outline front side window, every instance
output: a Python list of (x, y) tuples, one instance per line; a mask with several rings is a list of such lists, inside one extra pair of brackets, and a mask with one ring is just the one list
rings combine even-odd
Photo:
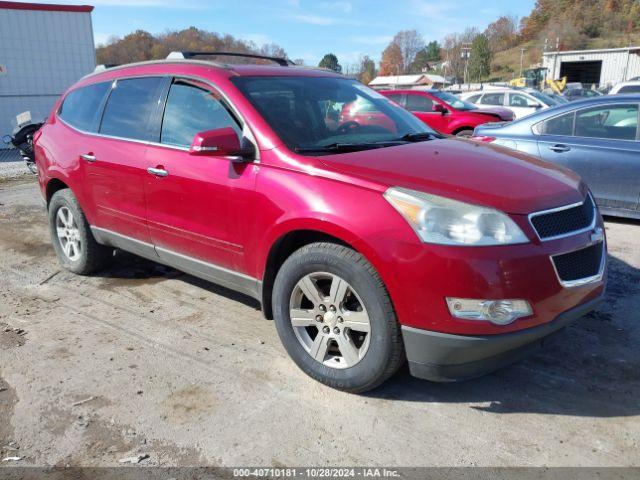
[(237, 123), (215, 93), (186, 81), (178, 80), (172, 84), (168, 96), (162, 123), (161, 136), (161, 143), (186, 147), (190, 146), (196, 133), (226, 127), (231, 127), (240, 135), (241, 130)]
[(126, 79), (118, 80), (107, 102), (100, 128), (101, 134), (138, 140), (154, 140), (150, 130), (150, 120), (157, 107), (163, 80), (161, 77), (146, 77), (144, 78)]
[[(236, 86), (289, 148), (300, 153), (311, 154), (322, 153), (346, 145), (354, 149), (380, 148), (401, 142), (406, 135), (419, 134), (437, 134), (410, 113), (379, 93), (353, 80), (333, 77), (277, 76), (261, 77), (238, 76), (231, 79)], [(338, 117), (328, 113), (338, 111)]]
[(481, 99), (481, 104), (486, 105), (497, 105), (502, 106), (504, 103), (504, 93), (488, 93), (483, 95)]
[(575, 130), (575, 135), (581, 137), (605, 138), (609, 139), (626, 140), (635, 140), (638, 126), (638, 109), (637, 105), (630, 104), (628, 105), (610, 105), (581, 110), (576, 113)]
[(475, 94), (467, 98), (467, 102), (476, 103), (477, 103), (478, 99), (480, 98), (481, 94)]
[(465, 111), (477, 110), (478, 107), (469, 102), (474, 101), (470, 99), (467, 101), (462, 100), (454, 95), (448, 92), (437, 91), (432, 94), (441, 100), (442, 100), (456, 110)]
[(538, 124), (537, 133), (544, 135), (548, 135), (571, 136), (573, 133), (574, 120), (575, 112), (571, 112), (550, 119)]
[(417, 112), (433, 112), (433, 101), (429, 98), (425, 96), (413, 94), (408, 94), (406, 98), (406, 109), (410, 111)]
[(538, 106), (538, 103), (532, 99), (524, 95), (516, 93), (511, 93), (509, 96), (509, 106), (514, 107), (534, 107)]
[(102, 104), (111, 87), (111, 82), (105, 82), (82, 87), (74, 90), (67, 95), (58, 113), (58, 114), (65, 122), (78, 129), (87, 132), (96, 132)]

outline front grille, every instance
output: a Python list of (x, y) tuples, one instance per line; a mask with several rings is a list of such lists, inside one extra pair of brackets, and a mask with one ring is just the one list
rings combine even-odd
[(573, 282), (591, 277), (598, 276), (601, 272), (602, 260), (604, 252), (604, 243), (601, 242), (585, 248), (568, 253), (554, 256), (552, 257), (559, 279), (563, 282)]
[(592, 225), (595, 215), (595, 207), (591, 195), (587, 195), (585, 201), (581, 204), (573, 207), (546, 213), (535, 214), (531, 215), (531, 222), (541, 240), (547, 239), (568, 234), (588, 228)]

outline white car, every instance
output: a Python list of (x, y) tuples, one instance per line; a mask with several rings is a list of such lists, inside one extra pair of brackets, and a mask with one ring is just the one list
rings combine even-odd
[(508, 108), (514, 112), (516, 119), (526, 116), (539, 110), (555, 106), (558, 102), (544, 94), (535, 90), (527, 91), (520, 89), (503, 88), (505, 89), (487, 89), (482, 91), (470, 92), (465, 92), (458, 95), (461, 99), (474, 104), (481, 108), (489, 108), (499, 106)]
[(626, 82), (622, 82), (617, 84), (609, 91), (609, 95), (618, 94), (629, 94), (636, 93), (634, 94), (640, 93), (640, 81), (628, 81)]

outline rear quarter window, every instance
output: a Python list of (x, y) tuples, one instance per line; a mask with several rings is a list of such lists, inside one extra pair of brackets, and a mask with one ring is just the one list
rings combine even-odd
[(157, 140), (151, 132), (150, 120), (157, 108), (164, 79), (160, 77), (144, 77), (146, 78), (123, 79), (118, 80), (107, 101), (100, 128), (101, 134), (138, 140)]
[(58, 112), (58, 116), (65, 122), (78, 129), (87, 132), (96, 133), (103, 103), (111, 87), (111, 82), (105, 82), (82, 87), (72, 91), (66, 96), (62, 105)]

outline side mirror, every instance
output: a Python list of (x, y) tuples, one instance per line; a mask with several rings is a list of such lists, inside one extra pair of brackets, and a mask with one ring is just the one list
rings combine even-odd
[(189, 149), (189, 154), (203, 156), (236, 156), (243, 157), (249, 153), (242, 149), (238, 135), (234, 129), (230, 127), (222, 128), (200, 132), (196, 134)]
[(535, 104), (534, 108), (537, 110), (541, 109), (542, 107), (542, 105), (538, 103), (539, 104)]
[(442, 104), (438, 103), (434, 103), (432, 107), (432, 111), (441, 113), (443, 116), (448, 111)]

